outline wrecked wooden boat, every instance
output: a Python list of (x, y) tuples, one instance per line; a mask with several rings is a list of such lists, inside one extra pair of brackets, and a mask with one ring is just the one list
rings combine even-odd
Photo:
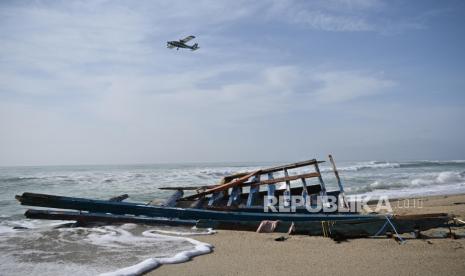
[[(76, 221), (80, 224), (99, 223), (133, 223), (175, 225), (194, 225), (198, 227), (210, 227), (220, 229), (245, 230), (258, 230), (265, 222), (274, 221), (273, 232), (289, 232), (313, 235), (356, 237), (382, 235), (394, 228), (400, 233), (427, 230), (433, 228), (451, 226), (452, 217), (445, 214), (437, 214), (410, 216), (389, 216), (377, 214), (362, 214), (346, 200), (342, 183), (331, 154), (329, 158), (337, 181), (338, 190), (328, 191), (319, 168), (322, 162), (315, 159), (248, 172), (244, 172), (224, 177), (219, 184), (194, 187), (163, 187), (159, 189), (175, 191), (170, 198), (161, 203), (153, 201), (146, 203), (133, 203), (124, 201), (128, 196), (124, 195), (107, 200), (91, 199), (32, 193), (24, 193), (15, 197), (22, 205), (72, 210), (77, 211), (43, 210), (30, 209), (26, 211), (25, 216), (34, 219), (71, 220)], [(338, 210), (325, 213), (325, 209), (309, 211), (309, 206), (320, 206), (328, 203), (321, 200), (333, 196), (335, 206), (341, 206), (344, 213)], [(309, 181), (314, 178), (317, 184)]]

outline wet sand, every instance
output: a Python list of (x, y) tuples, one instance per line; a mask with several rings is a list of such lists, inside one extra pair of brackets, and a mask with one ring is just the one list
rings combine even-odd
[[(215, 235), (194, 237), (198, 240), (209, 243), (215, 246), (214, 252), (207, 255), (199, 256), (188, 262), (174, 265), (165, 265), (147, 274), (152, 276), (161, 275), (323, 275), (436, 275), (440, 274), (455, 275), (465, 275), (465, 239), (408, 239), (406, 243), (401, 245), (394, 240), (386, 238), (354, 239), (338, 243), (328, 238), (304, 236), (290, 236), (287, 240), (280, 242), (274, 240), (281, 233), (261, 234), (252, 232), (230, 231), (220, 231)], [(421, 208), (418, 208), (418, 198), (414, 209), (412, 198), (407, 205), (406, 200), (390, 201), (396, 214), (410, 214), (446, 212), (465, 219), (465, 195), (453, 195), (450, 196), (421, 197)]]

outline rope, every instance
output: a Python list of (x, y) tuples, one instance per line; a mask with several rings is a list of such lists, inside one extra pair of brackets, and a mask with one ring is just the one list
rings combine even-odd
[(328, 230), (327, 232), (325, 221), (321, 221), (323, 235), (324, 237), (328, 237)]
[(389, 222), (386, 220), (384, 224), (374, 236), (379, 236), (381, 232), (385, 229)]
[(389, 216), (387, 215), (384, 217), (386, 218), (386, 222), (385, 223), (381, 228), (375, 235), (376, 236), (378, 236), (385, 228), (388, 224), (390, 225), (392, 229), (395, 233), (397, 238), (399, 239), (400, 243), (400, 244), (404, 244), (406, 241), (401, 237), (396, 228), (392, 222)]
[(406, 241), (403, 239), (401, 237), (397, 231), (397, 230), (392, 222), (388, 216), (386, 216), (387, 221), (388, 221), (392, 228), (395, 232), (401, 244), (404, 244)]

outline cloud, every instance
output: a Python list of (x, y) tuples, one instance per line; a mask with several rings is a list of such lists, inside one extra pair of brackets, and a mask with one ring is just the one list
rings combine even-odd
[(375, 8), (378, 1), (313, 1), (309, 2), (291, 1), (275, 1), (265, 9), (265, 13), (270, 20), (280, 20), (292, 24), (300, 25), (314, 30), (331, 31), (371, 31), (374, 27), (366, 19), (363, 12)]
[(371, 96), (379, 94), (385, 91), (396, 84), (394, 81), (385, 79), (381, 77), (368, 73), (355, 72), (349, 71), (337, 71), (333, 72), (318, 73), (312, 78), (316, 81), (322, 83), (322, 87), (316, 90), (315, 95), (322, 103), (334, 103), (348, 101), (363, 97)]
[(400, 8), (387, 1), (377, 0), (329, 0), (327, 1), (276, 1), (264, 8), (265, 12), (270, 20), (280, 20), (287, 23), (318, 31), (343, 32), (372, 32), (389, 35), (403, 33), (407, 31), (427, 29), (429, 20), (444, 11), (434, 10), (421, 11), (415, 8), (414, 12), (400, 17), (395, 10)]
[[(257, 151), (267, 151), (265, 146), (274, 147), (284, 140), (304, 146), (309, 141), (299, 141), (304, 135), (295, 135), (306, 122), (298, 118), (307, 118), (326, 108), (359, 101), (375, 99), (399, 85), (391, 76), (369, 68), (365, 63), (355, 63), (341, 71), (339, 64), (324, 67), (300, 52), (292, 53), (274, 46), (287, 43), (290, 36), (299, 36), (304, 28), (321, 31), (344, 32), (378, 32), (382, 23), (374, 18), (384, 3), (379, 1), (279, 1), (275, 2), (225, 1), (200, 1), (190, 2), (154, 1), (121, 2), (109, 1), (0, 2), (0, 61), (0, 128), (0, 163), (101, 163), (203, 160), (244, 160)], [(202, 49), (195, 52), (166, 50), (165, 41), (196, 33)], [(272, 41), (259, 41), (263, 22), (273, 27), (289, 24), (293, 29), (282, 38), (278, 32)], [(297, 51), (308, 51), (301, 46), (295, 46)], [(277, 124), (288, 131), (276, 131)]]
[(369, 23), (363, 18), (355, 16), (336, 15), (320, 11), (311, 11), (301, 10), (292, 16), (292, 22), (302, 24), (313, 29), (327, 31), (371, 31), (375, 29), (375, 27)]

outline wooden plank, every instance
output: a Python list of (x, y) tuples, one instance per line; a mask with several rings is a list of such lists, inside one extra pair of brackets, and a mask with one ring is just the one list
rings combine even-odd
[(120, 215), (97, 213), (89, 213), (72, 211), (38, 210), (30, 209), (25, 212), (25, 217), (33, 219), (60, 220), (74, 220), (81, 224), (92, 223), (132, 223), (151, 224), (177, 226), (192, 226), (196, 224), (198, 220), (182, 220), (178, 219), (156, 218), (143, 217)]
[[(312, 165), (326, 162), (324, 161), (317, 161), (316, 159), (313, 159), (309, 160), (293, 163), (278, 166), (274, 167), (266, 168), (260, 170), (261, 174), (265, 174), (277, 172), (281, 171), (285, 169), (292, 169), (300, 167)], [(224, 177), (227, 183), (236, 178), (240, 178), (248, 173), (239, 173), (237, 174), (236, 174)]]
[(344, 189), (342, 183), (337, 169), (333, 158), (332, 155), (329, 155), (329, 157), (332, 167), (334, 173), (336, 177), (337, 181), (340, 191), (340, 192), (344, 193)]
[(290, 182), (288, 173), (287, 169), (284, 169), (284, 173), (286, 180), (285, 179), (286, 184), (286, 188), (284, 192), (284, 206), (286, 207), (290, 207), (291, 205), (291, 197), (290, 186)]
[(129, 196), (128, 194), (123, 194), (115, 197), (110, 198), (109, 201), (118, 202), (120, 202), (130, 197)]
[(238, 186), (243, 183), (247, 181), (249, 178), (254, 176), (260, 173), (260, 171), (255, 171), (235, 180), (232, 181), (215, 187), (207, 190), (203, 192), (183, 198), (185, 200), (193, 199), (206, 195), (214, 193), (214, 192), (223, 191), (235, 186)]
[(178, 190), (172, 194), (162, 205), (162, 206), (166, 206), (173, 207), (176, 205), (178, 199), (182, 197), (184, 193), (183, 192), (182, 190)]
[[(275, 195), (276, 186), (273, 184), (269, 184), (267, 187), (267, 193), (268, 197), (274, 197)], [(274, 180), (273, 173), (268, 173), (268, 180)], [(267, 205), (271, 205), (272, 199), (270, 198), (267, 203)]]
[(235, 179), (238, 178), (242, 177), (250, 173), (248, 172), (239, 172), (241, 173), (232, 174), (234, 175), (225, 176), (223, 179), (221, 184), (230, 182)]
[(301, 178), (303, 190), (302, 192), (302, 196), (304, 200), (304, 204), (306, 204), (308, 199), (308, 193), (307, 186), (305, 178)]
[[(309, 178), (320, 177), (320, 174), (315, 172), (311, 173), (308, 173), (296, 175), (282, 177), (265, 180), (259, 182), (258, 185), (267, 185), (272, 184), (289, 181), (297, 180), (303, 178)], [(244, 187), (252, 185), (252, 182), (247, 182), (241, 185), (242, 186)]]
[(232, 190), (231, 194), (229, 197), (228, 201), (227, 206), (234, 206), (239, 204), (241, 199), (240, 194), (241, 196), (242, 190), (242, 188), (237, 186), (235, 187), (233, 187)]
[(184, 186), (166, 187), (161, 187), (157, 189), (164, 190), (192, 190), (207, 189), (215, 187), (217, 185), (209, 185), (207, 186)]
[[(309, 194), (320, 194), (321, 190), (321, 189), (320, 185), (311, 185), (306, 187)], [(299, 187), (291, 187), (290, 192), (291, 190), (291, 196), (298, 195), (302, 195), (303, 189), (301, 186)], [(285, 190), (283, 189), (275, 189), (274, 194), (277, 198), (278, 197), (283, 195)], [(261, 191), (258, 195), (262, 197), (268, 194), (268, 191)]]
[(261, 170), (261, 173), (264, 174), (272, 173), (276, 172), (281, 171), (284, 169), (292, 169), (309, 165), (312, 165), (325, 162), (326, 161), (318, 161), (315, 159), (310, 159), (312, 160), (308, 160), (294, 163), (278, 166), (276, 167), (266, 168)]
[(204, 196), (192, 202), (190, 206), (188, 207), (190, 208), (199, 209), (203, 208), (203, 206), (206, 200), (207, 200)]
[(347, 208), (349, 207), (348, 203), (345, 197), (344, 189), (335, 163), (333, 158), (331, 154), (328, 156), (332, 167), (333, 171), (337, 180), (337, 184), (338, 184), (343, 203), (343, 206)]
[[(247, 201), (247, 207), (248, 207), (252, 206), (258, 194), (260, 185), (256, 184), (252, 184), (250, 188), (250, 190)], [(260, 182), (260, 175), (256, 175), (258, 176), (255, 176), (253, 182), (256, 183)]]
[(326, 193), (326, 189), (325, 184), (322, 178), (319, 168), (318, 164), (315, 164), (314, 167), (315, 167), (315, 171), (317, 172), (319, 176), (318, 175), (318, 180), (319, 180), (322, 191), (322, 194), (325, 195)]
[(221, 191), (217, 192), (213, 193), (213, 194), (210, 199), (208, 203), (208, 206), (212, 206), (217, 203), (220, 199), (224, 197), (224, 191)]

